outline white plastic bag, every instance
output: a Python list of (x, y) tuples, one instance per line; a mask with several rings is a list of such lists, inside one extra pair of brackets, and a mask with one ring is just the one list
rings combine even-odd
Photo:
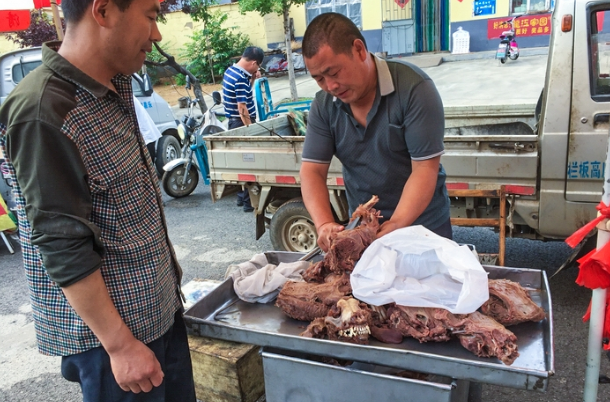
[(487, 274), (469, 248), (437, 235), (422, 226), (413, 226), (397, 230), (375, 241), (366, 249), (351, 275), (351, 283), (354, 296), (361, 301), (378, 306), (394, 302), (400, 305), (416, 307), (431, 307), (444, 308), (455, 314), (465, 314), (475, 312), (489, 297)]

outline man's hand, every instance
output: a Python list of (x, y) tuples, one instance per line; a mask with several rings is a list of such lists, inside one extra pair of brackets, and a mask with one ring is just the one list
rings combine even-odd
[(151, 349), (135, 338), (120, 316), (111, 299), (100, 271), (97, 270), (74, 284), (61, 288), (70, 304), (98, 338), (109, 355), (112, 369), (116, 381), (123, 390), (138, 393), (142, 391), (147, 392), (162, 383), (164, 374), (159, 363)]
[(379, 230), (377, 233), (376, 238), (379, 238), (393, 231), (401, 228), (402, 227), (398, 224), (389, 220), (388, 220), (381, 225)]
[(333, 234), (337, 233), (344, 230), (344, 226), (335, 222), (326, 222), (317, 228), (318, 238), (317, 242), (319, 247), (325, 252), (328, 252), (331, 246), (330, 241)]
[(130, 391), (135, 393), (144, 392), (148, 392), (162, 383), (164, 376), (161, 366), (152, 350), (134, 337), (132, 341), (124, 344), (119, 350), (109, 353), (112, 369), (115, 379), (120, 387), (126, 392)]
[(261, 74), (260, 70), (257, 70), (255, 74), (254, 73), (254, 78), (256, 79), (261, 78), (262, 75)]

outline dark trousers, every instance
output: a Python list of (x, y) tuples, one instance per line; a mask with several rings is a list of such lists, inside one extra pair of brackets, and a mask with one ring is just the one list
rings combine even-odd
[[(231, 117), (233, 118), (229, 118), (228, 127), (229, 130), (232, 129), (238, 128), (244, 126), (244, 124), (240, 117), (235, 118)], [(256, 122), (256, 119), (252, 117), (250, 117), (251, 122), (254, 123)]]
[[(238, 199), (238, 205), (243, 205), (245, 209), (250, 209), (252, 208), (249, 194), (248, 190), (245, 189), (238, 191), (237, 195)], [(238, 128), (244, 126), (243, 121), (239, 118), (229, 118), (228, 129), (233, 129)], [(255, 118), (251, 117), (251, 122), (253, 123), (257, 122)]]
[(83, 402), (196, 402), (191, 360), (185, 325), (180, 311), (175, 314), (175, 321), (172, 327), (160, 338), (146, 345), (154, 352), (160, 364), (164, 374), (163, 382), (159, 387), (155, 387), (148, 393), (141, 392), (137, 394), (123, 391), (116, 382), (112, 371), (109, 356), (101, 346), (82, 353), (63, 357), (61, 365), (62, 374), (67, 380), (80, 383), (83, 394)]
[(451, 223), (449, 218), (447, 221), (437, 228), (435, 229), (429, 229), (433, 232), (439, 235), (440, 236), (453, 240), (452, 232), (452, 228)]

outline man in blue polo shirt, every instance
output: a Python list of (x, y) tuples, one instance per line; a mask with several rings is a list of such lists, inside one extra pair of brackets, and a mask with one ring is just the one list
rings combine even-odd
[(324, 251), (328, 251), (330, 234), (344, 229), (333, 218), (326, 181), (331, 158), (335, 155), (343, 164), (343, 173), (350, 213), (359, 205), (378, 195), (379, 201), (375, 208), (380, 210), (383, 217), (378, 237), (400, 228), (412, 225), (422, 225), (442, 236), (451, 238), (452, 234), (444, 170), (440, 164), (440, 158), (444, 151), (444, 115), (442, 101), (431, 79), (419, 68), (400, 61), (384, 61), (368, 52), (364, 38), (351, 20), (338, 13), (325, 13), (315, 18), (309, 25), (304, 35), (302, 50), (307, 68), (322, 90), (316, 96), (310, 111), (300, 173), (304, 202), (315, 223), (318, 234), (318, 243)]
[[(255, 79), (260, 78), (260, 73), (259, 69), (264, 57), (264, 53), (261, 48), (252, 46), (245, 49), (239, 61), (225, 71), (222, 85), (223, 87), (223, 102), (229, 129), (250, 125), (256, 121), (256, 111), (253, 99), (252, 88)], [(238, 197), (237, 206), (243, 206), (245, 212), (253, 212), (248, 191), (245, 189), (238, 192)]]

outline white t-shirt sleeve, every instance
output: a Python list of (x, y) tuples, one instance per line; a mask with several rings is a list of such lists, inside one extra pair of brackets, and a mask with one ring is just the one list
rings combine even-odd
[(150, 116), (138, 99), (134, 95), (134, 105), (138, 122), (139, 128), (146, 145), (157, 140), (162, 136), (151, 117)]

